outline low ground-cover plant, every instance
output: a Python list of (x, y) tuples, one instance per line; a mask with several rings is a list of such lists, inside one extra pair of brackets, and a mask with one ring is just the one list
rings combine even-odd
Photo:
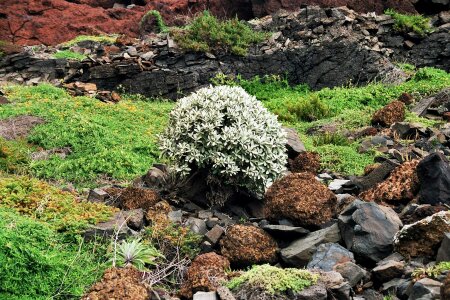
[(425, 277), (435, 278), (437, 277), (443, 272), (450, 270), (450, 261), (443, 261), (433, 266), (426, 268), (416, 268), (413, 272), (411, 276), (416, 280), (419, 280)]
[(63, 180), (75, 183), (77, 187), (92, 186), (96, 184), (96, 180), (102, 177), (111, 178), (118, 180), (128, 180), (146, 172), (149, 166), (158, 160), (159, 154), (156, 135), (162, 131), (167, 121), (167, 116), (173, 106), (170, 102), (131, 101), (124, 97), (120, 103), (113, 105), (104, 103), (88, 97), (71, 97), (62, 89), (45, 84), (33, 87), (14, 86), (7, 89), (8, 97), (15, 104), (2, 107), (0, 114), (0, 120), (21, 115), (32, 115), (44, 118), (46, 123), (35, 127), (27, 138), (27, 142), (46, 149), (70, 147), (72, 153), (64, 158), (54, 155), (46, 160), (30, 161), (26, 167), (30, 173), (41, 178)]
[(64, 59), (79, 60), (81, 61), (88, 57), (83, 54), (78, 53), (71, 50), (60, 50), (53, 55), (54, 58), (59, 59)]
[(412, 31), (416, 33), (421, 35), (425, 35), (431, 32), (430, 19), (425, 17), (421, 15), (411, 15), (403, 14), (399, 13), (392, 9), (386, 9), (385, 14), (393, 17), (395, 21), (394, 28), (395, 29), (401, 32), (405, 32), (406, 33)]
[(302, 291), (303, 289), (315, 284), (320, 276), (303, 269), (289, 268), (284, 269), (266, 264), (267, 265), (262, 265), (254, 266), (243, 274), (242, 275), (231, 280), (227, 285), (230, 289), (235, 290), (243, 286), (247, 289), (259, 289), (270, 294), (275, 295), (273, 294), (281, 295), (289, 293), (296, 293)]
[(39, 222), (20, 215), (13, 211), (0, 208), (0, 299), (15, 299), (19, 300), (32, 299), (79, 299), (84, 293), (86, 289), (100, 277), (106, 267), (106, 263), (102, 258), (104, 254), (104, 247), (99, 245), (72, 244), (65, 242), (63, 238), (48, 225)]
[(84, 228), (90, 224), (95, 224), (99, 222), (108, 220), (114, 212), (114, 208), (99, 203), (83, 202), (78, 201), (73, 194), (59, 190), (59, 189), (39, 180), (24, 176), (2, 176), (0, 179), (0, 208), (8, 208), (36, 220), (48, 223), (54, 230), (73, 233)]
[(206, 170), (211, 181), (215, 179), (220, 182), (230, 186), (241, 187), (255, 193), (261, 193), (284, 171), (287, 158), (285, 152), (285, 134), (275, 116), (266, 110), (257, 99), (251, 96), (239, 87), (218, 86), (213, 88), (204, 88), (180, 100), (175, 108), (170, 114), (169, 124), (160, 138), (161, 149), (162, 153), (176, 164), (178, 172), (188, 175), (199, 170)]
[(0, 137), (0, 170), (8, 173), (21, 174), (26, 174), (28, 171), (27, 167), (30, 162), (30, 154), (34, 148), (26, 142), (26, 141), (22, 139), (18, 140), (6, 140)]
[(87, 41), (91, 41), (96, 42), (107, 44), (114, 44), (117, 38), (117, 35), (100, 35), (96, 36), (88, 35), (80, 35), (69, 41), (63, 43), (62, 45), (68, 47), (73, 46), (81, 42)]
[(267, 33), (254, 31), (250, 26), (236, 18), (222, 21), (218, 19), (207, 11), (197, 17), (185, 29), (175, 28), (170, 31), (177, 44), (182, 48), (191, 51), (207, 52), (230, 53), (238, 55), (246, 55), (251, 44), (260, 42), (267, 38)]

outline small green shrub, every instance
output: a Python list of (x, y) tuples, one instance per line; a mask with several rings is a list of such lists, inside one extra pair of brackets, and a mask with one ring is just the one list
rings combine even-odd
[(450, 261), (443, 261), (434, 266), (426, 268), (416, 268), (413, 272), (411, 276), (415, 279), (418, 280), (425, 277), (436, 278), (443, 272), (450, 270)]
[(99, 203), (83, 202), (78, 201), (74, 195), (60, 190), (42, 181), (24, 176), (2, 176), (0, 179), (0, 207), (13, 209), (19, 213), (40, 221), (46, 222), (52, 226), (55, 230), (61, 231), (76, 232), (84, 228), (90, 224), (95, 224), (99, 222), (108, 220), (116, 209)]
[[(295, 102), (287, 104), (287, 109), (290, 114), (295, 116), (299, 120), (306, 121), (308, 122), (317, 120), (322, 119), (330, 115), (330, 111), (326, 104), (323, 103), (317, 95), (311, 95), (311, 97)], [(282, 119), (288, 120), (292, 117), (280, 115), (281, 120)]]
[(87, 58), (88, 57), (83, 54), (82, 54), (69, 50), (60, 50), (53, 55), (54, 58), (58, 59), (62, 59), (79, 60), (81, 61)]
[(219, 20), (208, 12), (206, 10), (203, 14), (194, 19), (190, 25), (184, 29), (172, 29), (171, 33), (179, 46), (185, 50), (203, 52), (232, 53), (238, 55), (246, 55), (251, 44), (260, 42), (267, 38), (267, 34), (261, 32), (257, 32), (251, 29), (246, 23), (235, 18), (223, 21)]
[(101, 276), (106, 267), (106, 263), (101, 259), (105, 254), (103, 245), (84, 245), (81, 240), (74, 244), (68, 244), (51, 227), (18, 214), (12, 211), (0, 208), (0, 299), (37, 299), (41, 300), (48, 299), (79, 299), (84, 294), (85, 290)]
[(393, 17), (395, 21), (394, 28), (395, 29), (401, 32), (405, 32), (406, 33), (412, 31), (420, 35), (425, 35), (431, 32), (430, 19), (425, 17), (421, 15), (408, 15), (399, 13), (392, 9), (386, 9), (385, 14)]
[(167, 32), (169, 28), (166, 25), (159, 11), (155, 10), (151, 10), (146, 13), (145, 13), (140, 22), (140, 28), (142, 29), (145, 25), (148, 20), (152, 17), (154, 17), (156, 21), (157, 29), (158, 27), (159, 32)]
[(160, 137), (160, 147), (163, 154), (175, 162), (177, 171), (187, 175), (198, 170), (206, 170), (210, 178), (231, 186), (243, 187), (254, 193), (263, 193), (266, 187), (279, 177), (284, 170), (287, 158), (285, 152), (285, 133), (274, 115), (267, 111), (256, 98), (248, 94), (240, 87), (217, 86), (219, 87), (204, 88), (180, 100), (175, 108), (170, 114), (169, 124), (165, 132)]
[(282, 294), (290, 292), (296, 293), (302, 291), (303, 289), (313, 285), (317, 282), (319, 276), (308, 271), (308, 270), (292, 268), (287, 268), (283, 269), (266, 264), (264, 265), (253, 266), (251, 269), (240, 276), (231, 280), (227, 285), (230, 289), (234, 290), (244, 285), (249, 288), (259, 288), (271, 294)]
[(325, 132), (327, 133), (320, 134), (316, 136), (313, 138), (313, 142), (314, 146), (332, 145), (341, 146), (345, 146), (349, 145), (349, 142), (347, 138), (340, 133), (336, 132)]
[(150, 243), (156, 245), (159, 250), (163, 253), (166, 258), (170, 260), (173, 256), (178, 255), (182, 258), (186, 257), (192, 260), (200, 253), (200, 244), (202, 240), (202, 236), (196, 234), (186, 227), (173, 223), (170, 223), (165, 226), (151, 226), (146, 228), (145, 233), (145, 239)]
[(165, 257), (151, 244), (146, 244), (142, 242), (138, 239), (135, 239), (130, 242), (128, 241), (122, 241), (117, 247), (116, 251), (113, 252), (111, 260), (114, 266), (123, 267), (133, 266), (142, 271), (146, 269), (146, 265), (155, 265), (157, 259)]

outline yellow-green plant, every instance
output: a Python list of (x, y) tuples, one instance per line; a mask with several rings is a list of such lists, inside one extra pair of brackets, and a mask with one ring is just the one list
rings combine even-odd
[(430, 19), (425, 17), (421, 15), (411, 15), (403, 14), (399, 13), (392, 9), (386, 9), (385, 14), (393, 17), (395, 21), (394, 28), (395, 29), (401, 32), (407, 32), (412, 31), (420, 35), (425, 35), (433, 30), (430, 25)]
[(111, 260), (114, 266), (122, 267), (133, 266), (140, 270), (145, 270), (146, 266), (155, 265), (157, 260), (157, 259), (165, 257), (151, 244), (146, 244), (142, 242), (138, 238), (131, 241), (122, 241), (117, 247), (117, 244), (113, 253)]

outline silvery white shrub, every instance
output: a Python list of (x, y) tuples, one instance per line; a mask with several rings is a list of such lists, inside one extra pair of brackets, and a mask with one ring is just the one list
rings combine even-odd
[(170, 114), (169, 123), (166, 130), (160, 137), (160, 148), (163, 154), (174, 162), (178, 171), (186, 175), (197, 169), (207, 169), (214, 178), (229, 185), (243, 187), (254, 193), (262, 193), (284, 171), (287, 158), (285, 151), (286, 135), (275, 115), (271, 113), (254, 97), (248, 94), (241, 87), (218, 86), (201, 89), (187, 97), (180, 99), (177, 105)]

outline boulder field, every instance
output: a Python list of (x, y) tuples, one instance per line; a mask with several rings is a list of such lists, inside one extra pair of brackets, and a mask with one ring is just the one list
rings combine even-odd
[(159, 0), (155, 1), (145, 0), (78, 0), (74, 1), (58, 0), (28, 0), (22, 1), (4, 0), (0, 8), (0, 39), (23, 45), (34, 45), (38, 44), (53, 45), (69, 40), (79, 35), (110, 33), (126, 34), (136, 38), (139, 34), (139, 23), (145, 13), (150, 10), (158, 10), (169, 25), (180, 25), (195, 14), (204, 10), (208, 10), (218, 17), (228, 17), (237, 16), (243, 19), (250, 19), (254, 17), (262, 17), (282, 9), (290, 11), (298, 10), (304, 5), (318, 5), (322, 7), (335, 7), (346, 6), (359, 12), (374, 12), (381, 13), (388, 8), (392, 8), (400, 12), (409, 13), (436, 13), (450, 9), (450, 2), (446, 0), (377, 0), (373, 1), (345, 0), (296, 0), (292, 1), (270, 0)]

